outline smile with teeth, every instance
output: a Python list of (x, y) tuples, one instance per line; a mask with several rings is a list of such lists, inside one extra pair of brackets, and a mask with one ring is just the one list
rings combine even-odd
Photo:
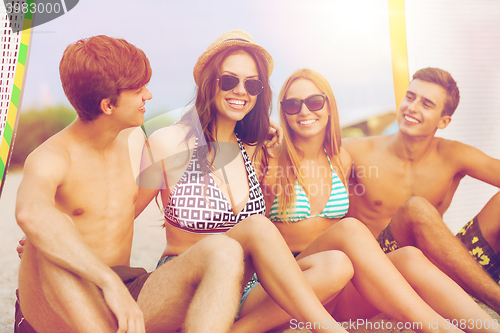
[(313, 123), (317, 121), (317, 119), (312, 119), (310, 120), (305, 120), (299, 121), (299, 124), (304, 125), (308, 125)]
[(414, 118), (407, 115), (404, 115), (404, 119), (409, 122), (417, 124), (421, 122), (420, 121)]
[(246, 103), (246, 101), (233, 99), (228, 99), (227, 101), (230, 105), (239, 106), (244, 106)]

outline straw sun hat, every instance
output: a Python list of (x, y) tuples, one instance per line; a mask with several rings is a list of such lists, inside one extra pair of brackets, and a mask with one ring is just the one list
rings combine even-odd
[(233, 46), (243, 46), (255, 50), (257, 55), (263, 58), (268, 67), (268, 76), (270, 77), (274, 67), (274, 62), (270, 54), (262, 47), (256, 44), (255, 40), (246, 32), (242, 30), (230, 30), (217, 38), (214, 42), (209, 45), (207, 49), (198, 59), (193, 71), (194, 78), (197, 85), (200, 85), (200, 76), (203, 69), (213, 56), (226, 49)]

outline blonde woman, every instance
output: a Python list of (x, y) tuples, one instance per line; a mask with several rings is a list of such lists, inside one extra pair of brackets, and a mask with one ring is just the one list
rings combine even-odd
[[(291, 251), (300, 260), (305, 257), (322, 251), (339, 250), (346, 254), (353, 264), (354, 273), (349, 284), (339, 294), (329, 293), (325, 281), (309, 280), (318, 295), (334, 318), (339, 321), (371, 317), (381, 311), (402, 322), (422, 323), (413, 329), (420, 331), (436, 331), (428, 323), (439, 322), (438, 330), (454, 329), (444, 319), (477, 319), (485, 323), (492, 323), (492, 319), (457, 285), (426, 259), (419, 250), (409, 247), (385, 255), (368, 229), (360, 222), (351, 218), (344, 218), (349, 206), (346, 178), (351, 162), (349, 154), (342, 148), (337, 108), (334, 96), (327, 80), (317, 72), (307, 69), (301, 69), (293, 73), (285, 82), (280, 93), (280, 119), (284, 132), (284, 143), (274, 151), (276, 158), (270, 158), (262, 188), (265, 194), (267, 213), (285, 239)], [(296, 323), (267, 297), (265, 292), (258, 284), (248, 296), (241, 313), (241, 318), (233, 327), (232, 332), (264, 332), (279, 325)], [(482, 331), (471, 325), (465, 331)]]

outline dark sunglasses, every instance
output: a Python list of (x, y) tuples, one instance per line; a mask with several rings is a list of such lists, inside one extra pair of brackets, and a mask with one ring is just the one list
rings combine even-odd
[(309, 96), (305, 99), (290, 99), (284, 100), (280, 102), (281, 106), (285, 112), (289, 115), (293, 115), (299, 113), (302, 107), (302, 103), (304, 103), (310, 111), (317, 111), (321, 110), (324, 106), (326, 98), (326, 94), (317, 94)]
[[(244, 79), (244, 86), (246, 90), (250, 95), (255, 96), (259, 95), (263, 89), (263, 84), (260, 80), (256, 79)], [(219, 80), (220, 88), (224, 91), (228, 91), (233, 89), (239, 84), (240, 80), (238, 77), (231, 75), (222, 75)]]

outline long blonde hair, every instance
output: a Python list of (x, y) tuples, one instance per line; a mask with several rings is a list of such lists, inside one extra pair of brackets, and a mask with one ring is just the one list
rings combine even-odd
[[(279, 159), (278, 165), (286, 171), (279, 179), (279, 183), (281, 190), (278, 194), (278, 200), (279, 204), (278, 209), (280, 218), (283, 222), (287, 220), (286, 212), (291, 208), (295, 201), (295, 191), (286, 191), (289, 185), (297, 182), (303, 188), (307, 196), (307, 189), (305, 181), (300, 172), (300, 155), (302, 152), (295, 144), (295, 136), (287, 121), (285, 112), (279, 103), (280, 115), (280, 122), (284, 132), (284, 140), (279, 152)], [(285, 82), (282, 87), (279, 96), (279, 101), (283, 100), (290, 87), (296, 80), (303, 79), (311, 81), (322, 93), (326, 94), (326, 104), (330, 115), (324, 140), (324, 146), (331, 157), (332, 165), (340, 170), (340, 175), (342, 182), (346, 185), (346, 178), (343, 171), (340, 157), (341, 139), (341, 134), (337, 107), (334, 95), (328, 82), (322, 75), (310, 69), (299, 69), (292, 74)], [(287, 170), (292, 170), (291, 175)]]

